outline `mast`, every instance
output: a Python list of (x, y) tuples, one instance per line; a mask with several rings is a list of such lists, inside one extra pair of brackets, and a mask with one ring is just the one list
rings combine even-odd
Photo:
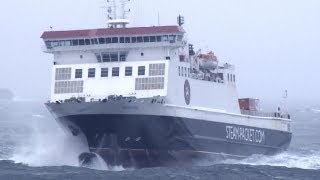
[(107, 5), (108, 23), (108, 27), (111, 28), (116, 28), (120, 27), (121, 28), (125, 28), (128, 23), (129, 25), (128, 14), (130, 13), (131, 9), (127, 7), (131, 0), (107, 0)]

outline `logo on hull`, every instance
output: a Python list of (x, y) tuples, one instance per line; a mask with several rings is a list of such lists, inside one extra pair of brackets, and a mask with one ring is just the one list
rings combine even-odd
[(184, 87), (184, 94), (185, 102), (188, 106), (190, 104), (191, 96), (191, 92), (190, 85), (188, 80), (185, 80)]

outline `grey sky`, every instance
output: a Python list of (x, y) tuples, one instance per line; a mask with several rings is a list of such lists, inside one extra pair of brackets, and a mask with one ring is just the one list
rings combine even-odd
[[(195, 44), (196, 48), (211, 49), (217, 54), (221, 61), (227, 61), (236, 65), (238, 90), (241, 97), (251, 96), (266, 99), (279, 99), (285, 89), (289, 90), (290, 100), (320, 100), (319, 90), (320, 66), (320, 1), (316, 0), (223, 0), (200, 0), (196, 1), (176, 0), (132, 0), (134, 3), (131, 16), (131, 26), (150, 26), (158, 24), (158, 12), (160, 16), (160, 25), (171, 25), (176, 23), (176, 16), (180, 13), (185, 16), (186, 20), (185, 28), (188, 33), (188, 39)], [(104, 0), (31, 0), (27, 1), (7, 0), (1, 3), (0, 11), (1, 43), (0, 58), (0, 87), (7, 87), (13, 90), (16, 95), (23, 98), (45, 99), (49, 96), (52, 61), (52, 56), (43, 53), (41, 49), (42, 43), (40, 35), (51, 26), (56, 30), (94, 28), (106, 26)]]

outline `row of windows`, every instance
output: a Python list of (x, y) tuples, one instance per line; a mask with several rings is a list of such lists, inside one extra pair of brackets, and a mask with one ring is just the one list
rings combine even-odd
[(46, 41), (45, 43), (48, 49), (49, 48), (63, 46), (74, 46), (91, 45), (101, 44), (122, 43), (136, 43), (157, 42), (168, 42), (173, 43), (177, 41), (182, 41), (183, 37), (182, 35), (177, 35), (179, 36), (173, 35), (164, 35), (162, 36), (147, 36), (127, 37), (109, 37), (105, 38), (101, 37), (102, 38), (82, 39), (64, 40)]
[(55, 87), (54, 92), (55, 94), (59, 94), (76, 93), (81, 93), (83, 92), (83, 88), (84, 82), (82, 81), (58, 81), (60, 82), (55, 82)]
[(71, 78), (71, 68), (57, 68), (55, 74), (55, 80), (70, 80)]
[(186, 77), (190, 77), (190, 73), (191, 69), (190, 68), (182, 67), (179, 66), (178, 69), (179, 76)]
[[(111, 72), (112, 77), (119, 77), (120, 75), (120, 68), (118, 67), (113, 67), (112, 70), (112, 74)], [(89, 68), (88, 71), (88, 78), (95, 78), (96, 76), (96, 68)], [(81, 69), (76, 69), (75, 72), (75, 77), (76, 79), (80, 79), (83, 78), (83, 70)], [(125, 68), (125, 76), (132, 76), (133, 72), (133, 68), (130, 66), (126, 67)], [(101, 68), (101, 77), (108, 77), (109, 75), (109, 68)], [(138, 75), (141, 76), (145, 75), (145, 66), (139, 66), (138, 69)]]
[(228, 81), (235, 82), (236, 81), (235, 76), (234, 74), (229, 74), (227, 75)]
[(111, 62), (126, 61), (127, 53), (125, 52), (104, 52), (102, 53), (96, 53), (95, 55), (97, 59), (98, 62)]
[(150, 78), (136, 78), (135, 86), (135, 90), (149, 90), (164, 89), (164, 77), (152, 77)]

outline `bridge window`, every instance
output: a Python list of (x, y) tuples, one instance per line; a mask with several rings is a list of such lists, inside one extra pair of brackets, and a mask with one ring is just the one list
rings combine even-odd
[(77, 40), (72, 40), (72, 46), (78, 46), (79, 45), (79, 41), (76, 39)]
[(139, 66), (138, 69), (138, 76), (141, 76), (145, 75), (145, 66)]
[(119, 67), (116, 67), (112, 68), (112, 76), (115, 77), (119, 77), (119, 73), (120, 69)]
[(55, 80), (70, 80), (71, 78), (71, 68), (56, 68)]
[(157, 42), (161, 42), (162, 38), (162, 36), (158, 36), (156, 37), (157, 41)]
[(108, 77), (108, 68), (101, 68), (101, 77)]
[(85, 45), (90, 45), (90, 39), (85, 39)]
[(84, 39), (80, 39), (79, 41), (79, 45), (85, 45), (85, 40)]
[(132, 37), (132, 43), (136, 43), (137, 41), (137, 37)]
[(137, 41), (138, 43), (142, 43), (143, 41), (143, 37), (137, 37)]
[(132, 67), (126, 67), (125, 70), (125, 76), (132, 76)]
[(120, 37), (120, 43), (125, 43), (125, 38), (124, 37)]
[(151, 36), (150, 38), (150, 42), (156, 42), (156, 37), (155, 36)]
[(65, 46), (71, 46), (71, 40), (66, 40), (65, 42)]
[(162, 35), (162, 41), (168, 41), (168, 35), (164, 35), (163, 37)]
[(125, 39), (125, 43), (130, 43), (130, 39), (132, 39), (130, 37), (126, 37)]
[(91, 44), (98, 44), (98, 39), (94, 38), (95, 39), (91, 39)]
[(106, 38), (106, 44), (110, 44), (112, 41), (112, 39), (110, 38)]
[(112, 39), (112, 43), (118, 43), (119, 42), (119, 38), (117, 37), (113, 37)]
[(99, 38), (99, 44), (105, 44), (105, 38)]
[(88, 71), (88, 78), (94, 78), (95, 76), (95, 68), (89, 68)]
[(144, 41), (145, 42), (150, 42), (150, 37), (149, 36), (145, 36), (143, 37)]
[(78, 78), (82, 78), (82, 69), (76, 69), (75, 72), (75, 78), (77, 79)]

